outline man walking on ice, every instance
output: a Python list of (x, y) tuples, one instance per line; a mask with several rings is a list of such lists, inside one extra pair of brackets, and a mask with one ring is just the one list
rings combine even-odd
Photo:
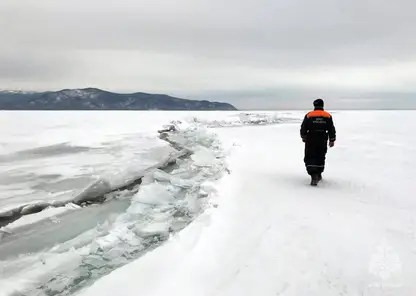
[(304, 161), (307, 172), (311, 177), (311, 185), (316, 186), (321, 179), (325, 166), (325, 162), (327, 150), (327, 146), (333, 147), (336, 139), (336, 130), (333, 122), (332, 115), (324, 110), (324, 103), (322, 99), (317, 99), (313, 102), (314, 110), (307, 113), (304, 118), (300, 130), (300, 136), (305, 144)]

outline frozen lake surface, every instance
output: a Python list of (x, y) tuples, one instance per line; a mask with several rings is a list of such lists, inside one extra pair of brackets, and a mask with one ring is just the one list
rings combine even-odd
[[(415, 111), (333, 111), (338, 140), (335, 147), (329, 150), (324, 178), (317, 188), (311, 187), (303, 165), (303, 144), (300, 140), (299, 129), (303, 112), (188, 112), (2, 112), (0, 116), (1, 147), (0, 156), (1, 171), (0, 214), (37, 201), (52, 205), (37, 214), (25, 215), (0, 229), (0, 295), (115, 295), (165, 295), (173, 293), (179, 295), (402, 295), (416, 294), (416, 200), (413, 196), (416, 167), (416, 137), (413, 132), (416, 121)], [(142, 183), (127, 190), (108, 193), (103, 203), (81, 206), (70, 202), (91, 184), (101, 179), (112, 190), (141, 175)], [(160, 170), (154, 167), (177, 154), (179, 148), (191, 151), (170, 166)], [(158, 130), (172, 122), (177, 131), (168, 133), (168, 141), (159, 138)], [(65, 207), (53, 207), (55, 201), (67, 200)]]
[[(1, 112), (0, 120), (0, 294), (11, 295), (14, 291), (31, 295), (69, 295), (98, 278), (138, 257), (168, 238), (170, 234), (183, 228), (208, 205), (211, 194), (211, 182), (223, 175), (225, 154), (215, 133), (215, 128), (278, 123), (297, 120), (292, 114), (221, 112)], [(158, 131), (173, 123), (178, 131), (169, 134), (168, 141), (160, 138)], [(104, 194), (104, 201), (87, 206), (80, 198), (90, 199)], [(127, 189), (122, 187), (139, 178), (141, 185), (135, 183)], [(173, 160), (177, 160), (173, 166), (165, 166)], [(180, 153), (190, 151), (192, 155)]]

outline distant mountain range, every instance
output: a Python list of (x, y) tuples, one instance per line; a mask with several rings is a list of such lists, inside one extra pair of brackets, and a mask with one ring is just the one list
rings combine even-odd
[(0, 91), (0, 110), (237, 110), (233, 105), (226, 103), (183, 99), (161, 94), (151, 94), (138, 92), (129, 94), (114, 93), (94, 88), (86, 88), (84, 89), (66, 89), (54, 92), (31, 92), (9, 91)]

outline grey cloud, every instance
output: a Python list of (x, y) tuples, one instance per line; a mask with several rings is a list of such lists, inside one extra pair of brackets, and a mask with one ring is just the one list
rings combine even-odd
[(328, 110), (362, 109), (375, 110), (396, 110), (411, 109), (416, 110), (416, 92), (360, 92), (348, 90), (338, 91), (329, 91), (324, 89), (318, 90), (308, 89), (310, 90), (292, 89), (278, 89), (270, 90), (234, 92), (220, 92), (205, 94), (194, 94), (193, 97), (199, 99), (218, 100), (225, 99), (236, 106), (240, 109), (245, 110), (308, 110), (312, 108), (312, 102), (317, 98), (321, 98), (325, 101), (325, 105)]
[(364, 0), (340, 1), (321, 0), (317, 1), (300, 0), (294, 1), (247, 0), (241, 1), (197, 1), (193, 0), (179, 1), (120, 1), (112, 3), (108, 1), (70, 1), (71, 5), (65, 4), (54, 4), (50, 1), (40, 0), (25, 9), (21, 0), (8, 0), (16, 3), (10, 10), (19, 24), (9, 26), (7, 33), (22, 45), (56, 48), (95, 49), (142, 49), (160, 51), (169, 51), (221, 58), (247, 59), (247, 63), (264, 63), (286, 67), (322, 64), (369, 63), (381, 60), (414, 58), (416, 54), (415, 32), (416, 20), (413, 13), (416, 9), (416, 4), (413, 0), (391, 1)]
[(33, 56), (29, 53), (25, 54), (17, 55), (17, 53), (11, 54), (4, 54), (4, 53), (0, 55), (0, 79), (8, 78), (11, 79), (25, 79), (30, 77), (42, 79), (43, 78), (50, 78), (65, 74), (64, 70), (66, 65), (59, 60), (48, 58), (41, 57), (37, 56)]
[[(3, 48), (10, 52), (24, 48), (26, 53), (16, 51), (13, 56), (0, 51), (0, 62), (7, 70), (0, 74), (0, 79), (18, 79), (26, 81), (50, 78), (48, 73), (67, 80), (68, 85), (86, 81), (94, 81), (97, 86), (102, 82), (104, 89), (110, 79), (113, 87), (124, 87), (128, 81), (151, 74), (154, 89), (165, 90), (168, 83), (170, 89), (188, 93), (195, 91), (183, 89), (183, 85), (208, 85), (211, 90), (218, 90), (226, 83), (235, 88), (240, 88), (247, 95), (250, 88), (275, 88), (277, 82), (268, 80), (271, 74), (282, 78), (287, 70), (293, 78), (293, 84), (306, 89), (305, 80), (310, 79), (303, 73), (309, 73), (313, 82), (315, 72), (324, 73), (343, 72), (344, 68), (358, 67), (357, 73), (364, 73), (358, 77), (347, 76), (345, 84), (349, 87), (359, 86), (368, 75), (369, 85), (384, 87), (386, 78), (381, 80), (378, 68), (385, 69), (390, 65), (416, 63), (416, 19), (414, 15), (416, 4), (413, 0), (390, 1), (386, 0), (295, 0), (291, 1), (275, 0), (182, 0), (174, 1), (154, 0), (150, 1), (136, 0), (111, 1), (107, 0), (79, 0), (67, 1), (45, 0), (30, 1), (18, 0), (3, 0), (0, 4), (0, 35), (5, 44)], [(166, 61), (159, 61), (157, 54), (168, 54), (171, 61), (181, 61), (185, 57), (188, 64), (174, 69), (166, 67)], [(399, 90), (404, 83), (410, 88), (415, 88), (416, 78), (400, 77), (391, 84)], [(135, 56), (149, 59), (152, 69), (140, 67), (140, 63), (130, 59)], [(118, 70), (108, 74), (104, 80), (97, 74), (105, 71), (106, 67)], [(131, 76), (127, 77), (125, 70), (115, 64), (129, 64)], [(315, 83), (324, 86), (332, 81), (325, 77)], [(75, 74), (81, 65), (86, 68), (81, 77)], [(245, 68), (243, 75), (231, 75), (240, 68)], [(272, 95), (265, 104), (272, 106), (275, 99)], [(179, 75), (175, 82), (174, 74), (188, 70), (186, 75)], [(254, 82), (252, 86), (247, 86), (251, 74)], [(53, 87), (54, 81), (50, 80), (44, 84)], [(179, 81), (186, 76), (189, 82)], [(264, 74), (266, 83), (260, 83)], [(210, 72), (205, 76), (199, 73)], [(316, 93), (309, 89), (308, 94)]]
[(70, 75), (83, 70), (82, 64), (79, 64), (75, 56), (65, 55), (65, 52), (58, 53), (43, 51), (17, 49), (13, 51), (0, 50), (0, 87), (2, 81), (24, 82), (28, 79), (34, 82), (41, 82), (50, 80), (55, 81), (60, 79), (64, 79)]

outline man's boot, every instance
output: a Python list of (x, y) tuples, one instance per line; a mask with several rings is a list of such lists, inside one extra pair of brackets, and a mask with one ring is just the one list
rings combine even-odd
[(317, 185), (319, 181), (318, 176), (318, 174), (312, 174), (311, 177), (311, 181), (310, 185), (315, 186)]

